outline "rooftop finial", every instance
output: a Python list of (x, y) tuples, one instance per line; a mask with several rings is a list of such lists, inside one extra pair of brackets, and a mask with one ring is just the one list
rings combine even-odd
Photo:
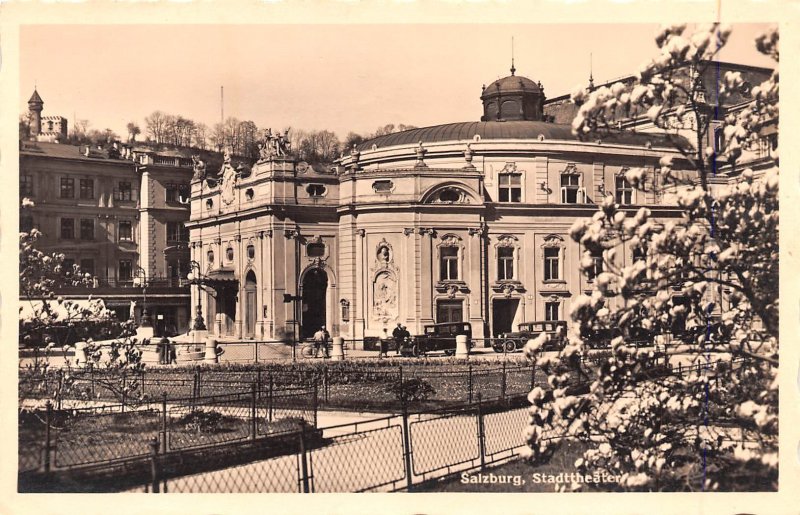
[(512, 60), (512, 65), (510, 71), (511, 71), (511, 75), (514, 76), (515, 74), (516, 69), (514, 65), (514, 37), (512, 36), (511, 54)]
[(590, 69), (589, 86), (590, 88), (594, 87), (593, 76), (593, 72), (592, 68), (593, 68), (592, 58), (592, 54), (590, 51)]

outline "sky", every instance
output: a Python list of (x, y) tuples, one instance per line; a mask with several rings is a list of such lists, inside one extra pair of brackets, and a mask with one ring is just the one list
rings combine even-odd
[[(482, 113), (481, 86), (509, 74), (513, 36), (516, 73), (541, 82), (548, 98), (565, 94), (586, 83), (591, 67), (596, 83), (631, 74), (658, 52), (653, 39), (658, 26), (645, 24), (441, 25), (27, 25), (20, 28), (20, 113), (24, 113), (35, 85), (45, 104), (43, 115), (66, 116), (71, 128), (75, 118), (89, 120), (91, 129), (109, 128), (124, 137), (127, 123), (134, 120), (145, 132), (144, 118), (156, 109), (212, 125), (220, 120), (220, 87), (224, 87), (224, 116), (254, 121), (260, 128), (317, 130), (329, 129), (342, 139), (350, 131), (364, 134), (388, 123), (421, 126), (479, 119)], [(755, 50), (753, 40), (767, 25), (734, 25), (733, 35), (720, 55), (720, 60), (760, 66), (775, 64)]]

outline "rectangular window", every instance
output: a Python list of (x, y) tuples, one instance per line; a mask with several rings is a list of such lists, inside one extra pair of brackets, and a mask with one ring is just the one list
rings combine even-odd
[(179, 222), (167, 222), (167, 243), (171, 244), (189, 241), (189, 234), (186, 228), (183, 223)]
[(572, 204), (583, 203), (581, 187), (580, 186), (580, 175), (576, 174), (561, 174), (561, 202), (564, 204)]
[(74, 198), (74, 179), (70, 178), (61, 178), (60, 183), (60, 198), (65, 199), (70, 199)]
[(80, 219), (80, 240), (94, 240), (94, 219)]
[(454, 247), (440, 247), (440, 280), (444, 281), (451, 280), (458, 280), (458, 248)]
[(93, 188), (94, 182), (92, 179), (80, 179), (79, 183), (80, 193), (80, 199), (94, 199), (94, 192)]
[(131, 221), (120, 221), (118, 227), (119, 241), (132, 241), (132, 225)]
[(60, 226), (60, 235), (61, 239), (74, 239), (75, 235), (75, 226), (73, 218), (62, 218)]
[(74, 271), (75, 260), (70, 258), (65, 258), (62, 262), (62, 270), (66, 273), (70, 273)]
[(165, 186), (165, 202), (177, 202), (180, 200), (179, 187), (176, 183), (166, 183)]
[(115, 200), (124, 201), (129, 201), (133, 200), (132, 191), (132, 186), (130, 182), (126, 181), (121, 181), (118, 183), (118, 187), (115, 191)]
[(559, 280), (560, 278), (560, 249), (556, 247), (548, 247), (544, 249), (544, 264), (545, 268), (544, 273), (544, 281)]
[(559, 315), (560, 302), (545, 302), (545, 321), (551, 321), (560, 320)]
[(521, 202), (521, 174), (499, 174), (499, 202), (506, 202), (517, 203)]
[(512, 280), (514, 277), (514, 249), (510, 247), (498, 247), (498, 280)]
[(83, 274), (87, 274), (94, 276), (94, 259), (81, 259), (80, 264), (80, 269)]
[(119, 260), (118, 276), (119, 281), (128, 281), (132, 279), (132, 262), (129, 260)]
[(623, 205), (628, 205), (633, 204), (633, 189), (628, 181), (625, 177), (619, 176), (615, 178), (616, 190), (616, 203)]
[(33, 196), (33, 177), (30, 175), (20, 175), (20, 196), (23, 197), (29, 196), (27, 197)]
[(32, 216), (20, 216), (20, 232), (29, 232), (33, 229), (34, 225), (33, 218)]
[(599, 274), (603, 272), (603, 259), (602, 255), (592, 255), (592, 265), (587, 271), (587, 276), (589, 281), (593, 281)]
[(436, 323), (446, 323), (459, 322), (463, 321), (463, 301), (438, 301), (436, 307)]

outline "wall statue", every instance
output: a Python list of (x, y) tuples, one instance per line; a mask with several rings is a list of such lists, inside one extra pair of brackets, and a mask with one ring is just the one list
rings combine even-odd
[(384, 322), (397, 318), (398, 314), (398, 309), (397, 280), (393, 274), (384, 271), (379, 273), (375, 278), (373, 285), (373, 316), (378, 319)]

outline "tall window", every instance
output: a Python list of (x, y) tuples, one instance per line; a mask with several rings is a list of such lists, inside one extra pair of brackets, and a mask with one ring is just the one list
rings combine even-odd
[(544, 280), (547, 281), (560, 279), (560, 248), (554, 247), (546, 247), (544, 250)]
[(93, 276), (94, 274), (94, 259), (81, 259), (80, 264), (81, 271), (84, 275), (87, 273)]
[(615, 180), (616, 189), (616, 193), (615, 197), (616, 203), (624, 205), (633, 203), (633, 189), (627, 179), (623, 176), (617, 176)]
[(498, 261), (498, 280), (512, 280), (514, 277), (514, 249), (511, 247), (498, 247), (497, 251), (498, 251), (497, 257)]
[(124, 220), (119, 222), (118, 228), (119, 240), (122, 241), (132, 241), (132, 225), (131, 221)]
[(458, 247), (440, 247), (440, 280), (444, 281), (451, 280), (458, 280)]
[(126, 201), (131, 201), (133, 197), (132, 196), (132, 187), (131, 182), (127, 181), (121, 181), (118, 183), (118, 187), (115, 192), (115, 200)]
[(521, 174), (498, 174), (499, 184), (499, 201), (517, 203), (521, 202)]
[(30, 175), (20, 175), (20, 196), (24, 197), (27, 196), (33, 196), (33, 177)]
[(560, 320), (559, 315), (560, 302), (554, 301), (549, 301), (545, 303), (545, 321), (551, 321)]
[(92, 179), (80, 179), (79, 183), (80, 193), (80, 199), (94, 199), (94, 188), (93, 190), (94, 182)]
[(179, 222), (167, 222), (167, 243), (170, 244), (189, 241), (189, 234), (186, 228), (183, 223)]
[(165, 186), (165, 202), (178, 202), (180, 199), (180, 194), (179, 185), (172, 183), (166, 183)]
[(74, 270), (75, 260), (71, 258), (65, 258), (62, 262), (62, 270), (68, 275), (70, 275)]
[(94, 240), (94, 219), (80, 219), (80, 240)]
[(73, 218), (62, 218), (60, 226), (60, 235), (61, 239), (74, 239), (75, 235), (75, 226)]
[(119, 262), (118, 275), (118, 279), (122, 281), (128, 281), (132, 279), (132, 262), (129, 260), (120, 260)]
[(70, 199), (74, 198), (74, 179), (70, 178), (64, 178), (62, 177), (60, 181), (60, 198), (65, 199)]
[(603, 272), (603, 259), (602, 255), (592, 254), (591, 258), (592, 260), (592, 265), (587, 271), (588, 280), (592, 281), (600, 274)]
[(566, 174), (561, 174), (561, 202), (565, 204), (575, 204), (583, 202), (580, 185), (580, 174), (568, 173)]

